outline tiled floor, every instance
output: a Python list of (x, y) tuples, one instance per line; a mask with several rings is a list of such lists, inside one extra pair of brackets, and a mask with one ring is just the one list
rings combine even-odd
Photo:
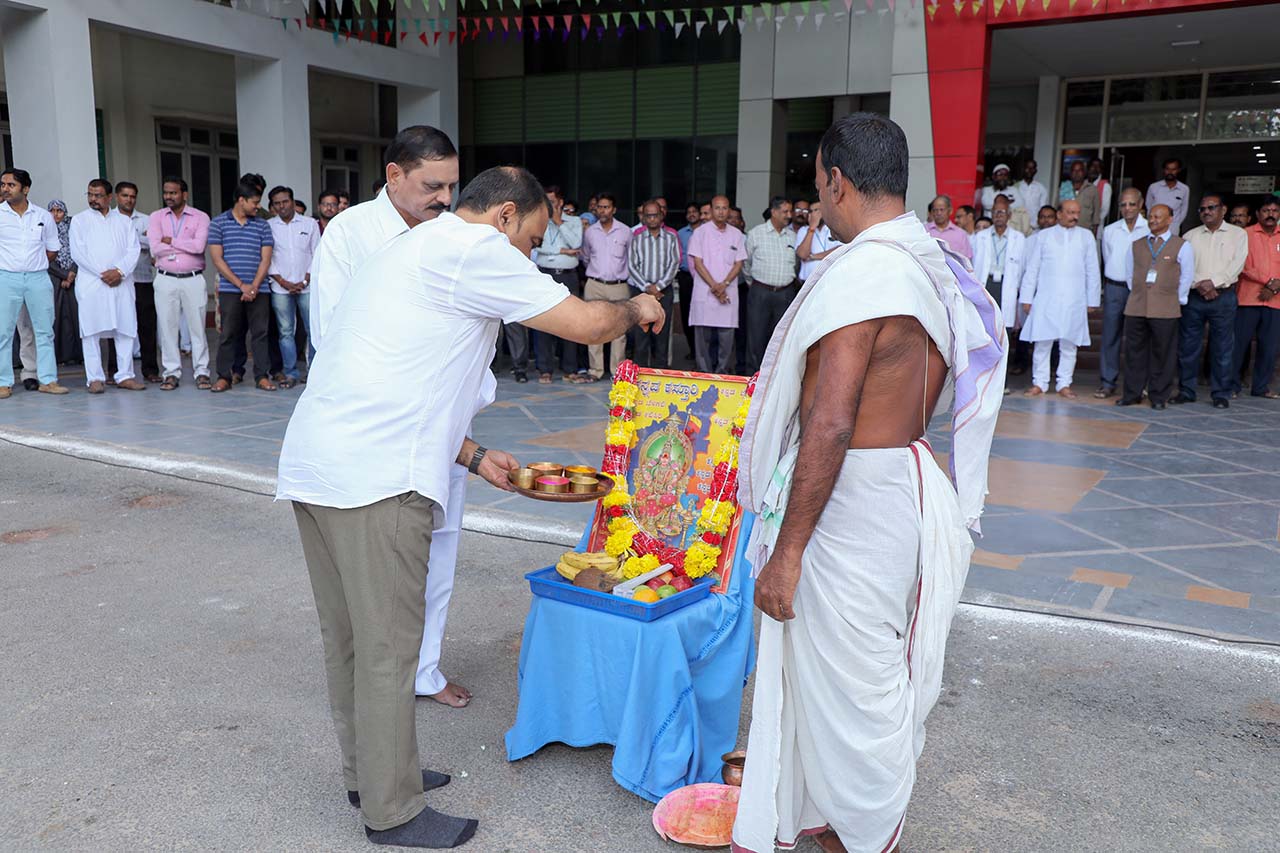
[[(1280, 422), (1280, 402), (1240, 398), (1226, 412), (1213, 411), (1206, 402), (1155, 413), (1146, 407), (1117, 408), (1086, 396), (1073, 403), (1052, 395), (1033, 400), (1008, 396), (993, 446), (989, 507), (966, 593), (969, 598), (1183, 626), (1196, 630), (1280, 642), (1280, 449), (1275, 446)], [(109, 391), (99, 398), (84, 394), (81, 381), (66, 377), (74, 392), (62, 398), (18, 391), (0, 405), (0, 426), (91, 439), (235, 462), (273, 472), (282, 437), (299, 390), (267, 394), (244, 384), (221, 396), (197, 392), (189, 381), (173, 393)], [(478, 416), (473, 429), (478, 440), (529, 461), (547, 458), (591, 464), (599, 463), (607, 405), (607, 385), (518, 385), (504, 375), (496, 404)], [(469, 491), (469, 504), (585, 525), (590, 509), (581, 505), (549, 505), (500, 492), (473, 478)], [(949, 434), (941, 428), (931, 438), (940, 456), (950, 451)], [(1082, 390), (1093, 386), (1085, 375), (1077, 383)]]

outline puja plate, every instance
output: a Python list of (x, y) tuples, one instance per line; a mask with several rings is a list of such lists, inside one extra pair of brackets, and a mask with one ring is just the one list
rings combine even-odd
[(653, 815), (653, 826), (662, 838), (690, 847), (701, 849), (727, 848), (732, 842), (732, 830), (737, 811), (741, 788), (715, 783), (701, 783), (680, 788), (668, 794), (656, 806)]
[(577, 492), (567, 491), (559, 493), (554, 493), (521, 486), (517, 479), (517, 473), (520, 469), (508, 473), (508, 479), (514, 491), (526, 497), (542, 501), (562, 503), (590, 502), (599, 500), (604, 497), (612, 490), (614, 483), (612, 478), (603, 474), (595, 475), (599, 484), (596, 490), (585, 492)]

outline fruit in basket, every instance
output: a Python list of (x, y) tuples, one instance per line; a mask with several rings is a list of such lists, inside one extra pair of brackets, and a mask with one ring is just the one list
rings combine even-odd
[(642, 586), (637, 588), (633, 596), (633, 600), (646, 604), (658, 602), (660, 599), (657, 592), (647, 586)]
[(657, 589), (656, 592), (660, 599), (664, 599), (677, 594), (678, 590), (672, 585), (668, 584), (664, 584)]
[(672, 571), (666, 571), (657, 578), (665, 584), (670, 584), (675, 576)]
[(678, 576), (673, 579), (670, 585), (680, 592), (690, 589), (694, 586), (694, 582), (686, 576)]
[(655, 577), (645, 582), (645, 586), (655, 591), (665, 584), (666, 582), (659, 577)]
[(586, 569), (596, 569), (607, 575), (615, 576), (616, 580), (620, 581), (621, 577), (619, 573), (619, 560), (603, 551), (597, 552), (584, 552), (570, 551), (562, 555), (556, 566), (557, 572), (568, 580), (573, 581), (580, 572)]

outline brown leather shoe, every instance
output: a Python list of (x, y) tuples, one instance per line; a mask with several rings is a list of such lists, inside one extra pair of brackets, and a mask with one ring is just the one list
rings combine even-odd
[(1070, 386), (1059, 388), (1057, 392), (1060, 397), (1069, 400), (1074, 400), (1078, 398), (1078, 395), (1072, 390)]
[(1044, 390), (1034, 385), (1024, 392), (1024, 397), (1037, 397), (1045, 394)]
[(122, 390), (137, 391), (146, 391), (146, 385), (132, 378), (117, 383), (117, 387)]
[(12, 396), (12, 386), (0, 386), (0, 399), (6, 399)]
[(55, 395), (63, 395), (69, 393), (69, 389), (55, 382), (38, 385), (38, 392)]
[(87, 393), (92, 394), (103, 394), (105, 391), (105, 385), (103, 381), (94, 380), (89, 383), (87, 387)]
[(273, 392), (278, 390), (278, 386), (270, 379), (265, 376), (257, 381), (256, 386), (259, 390)]

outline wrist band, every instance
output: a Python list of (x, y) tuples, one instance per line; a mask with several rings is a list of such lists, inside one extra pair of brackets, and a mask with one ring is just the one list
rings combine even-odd
[(473, 474), (478, 474), (478, 469), (488, 450), (482, 446), (478, 446), (473, 455), (467, 467), (469, 472)]

